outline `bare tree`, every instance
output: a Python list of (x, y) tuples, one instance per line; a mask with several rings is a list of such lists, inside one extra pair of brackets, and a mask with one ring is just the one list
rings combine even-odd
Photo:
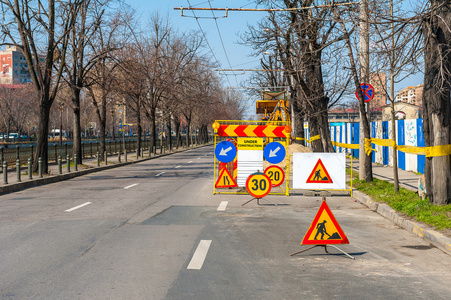
[[(63, 71), (68, 43), (68, 34), (75, 21), (75, 16), (77, 15), (81, 0), (77, 0), (68, 3), (51, 0), (46, 1), (6, 0), (0, 0), (3, 14), (2, 33), (2, 45), (14, 45), (22, 52), (28, 65), (33, 85), (39, 98), (39, 113), (40, 117), (35, 158), (41, 157), (44, 163), (43, 168), (44, 173), (48, 173), (48, 145), (47, 140), (50, 109), (56, 96)], [(34, 159), (34, 171), (38, 169), (38, 159)]]
[[(340, 93), (326, 91), (324, 64), (329, 48), (343, 38), (337, 28), (336, 22), (332, 20), (330, 10), (316, 7), (313, 0), (297, 1), (285, 0), (283, 1), (261, 1), (279, 8), (284, 7), (292, 10), (285, 13), (271, 13), (266, 21), (262, 21), (257, 28), (250, 26), (248, 34), (242, 37), (245, 42), (253, 47), (257, 55), (265, 52), (269, 49), (274, 49), (276, 57), (280, 60), (286, 72), (284, 80), (291, 88), (290, 93), (292, 97), (293, 109), (297, 114), (305, 114), (301, 118), (291, 117), (295, 119), (297, 133), (303, 132), (301, 119), (306, 119), (309, 123), (310, 132), (311, 136), (319, 135), (320, 139), (313, 141), (312, 146), (314, 151), (327, 152), (334, 151), (330, 138), (330, 133), (328, 121), (328, 109), (339, 99)], [(327, 90), (332, 90), (337, 84), (329, 84)], [(335, 68), (339, 65), (329, 64), (329, 69)], [(299, 7), (311, 7), (308, 9), (293, 10)], [(272, 76), (270, 84), (274, 82), (274, 76)]]

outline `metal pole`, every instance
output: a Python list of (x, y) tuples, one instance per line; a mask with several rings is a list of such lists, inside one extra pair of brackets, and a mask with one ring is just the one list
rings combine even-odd
[(28, 158), (28, 179), (31, 180), (32, 180), (32, 162), (31, 158)]
[(38, 159), (38, 166), (39, 178), (42, 178), (43, 177), (42, 168), (42, 159), (40, 156)]
[(17, 159), (16, 162), (16, 168), (17, 182), (21, 182), (20, 164), (20, 159)]
[(100, 156), (98, 150), (96, 154), (97, 154), (97, 167), (100, 167)]
[(3, 161), (3, 182), (4, 184), (8, 184), (7, 173), (7, 162), (5, 161)]
[(104, 154), (105, 165), (108, 165), (107, 158), (107, 151), (105, 151)]
[(67, 168), (67, 172), (70, 172), (70, 162), (71, 158), (70, 160), (70, 155), (68, 155), (66, 156)]
[(78, 171), (78, 159), (77, 154), (74, 154), (74, 170), (77, 171)]
[(58, 166), (59, 174), (62, 174), (62, 158), (60, 155), (58, 158)]

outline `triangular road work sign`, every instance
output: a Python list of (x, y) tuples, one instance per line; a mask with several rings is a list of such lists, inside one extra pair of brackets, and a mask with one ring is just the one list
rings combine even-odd
[(236, 182), (233, 179), (233, 178), (230, 173), (225, 166), (221, 171), (217, 181), (215, 185), (216, 188), (223, 188), (236, 187), (238, 186)]
[(310, 175), (308, 177), (306, 183), (333, 183), (333, 182), (330, 176), (320, 158), (318, 160)]
[(323, 201), (310, 227), (302, 240), (301, 245), (316, 245), (339, 244), (350, 244), (346, 236), (339, 225), (325, 201)]

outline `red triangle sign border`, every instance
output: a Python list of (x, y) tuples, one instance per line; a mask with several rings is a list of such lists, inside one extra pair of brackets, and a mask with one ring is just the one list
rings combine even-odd
[[(308, 177), (306, 183), (333, 183), (333, 182), (328, 172), (320, 158), (319, 158), (312, 171)], [(319, 180), (315, 181), (311, 180), (312, 177), (320, 164), (325, 173), (328, 180)]]
[[(321, 205), (315, 217), (310, 226), (301, 243), (301, 245), (317, 245), (338, 244), (350, 244), (347, 238), (334, 216), (327, 204), (325, 200), (324, 200)], [(308, 239), (311, 235), (317, 224), (324, 210), (325, 210), (335, 227), (337, 231), (341, 238), (340, 240), (336, 239), (330, 240), (310, 240)]]
[[(215, 187), (218, 188), (225, 188), (234, 187), (238, 187), (237, 183), (235, 181), (230, 173), (226, 167), (223, 167), (221, 171), (216, 182)], [(217, 185), (220, 184), (220, 181), (224, 175), (224, 172), (228, 173), (226, 174), (230, 179), (232, 182), (231, 184), (227, 185)]]

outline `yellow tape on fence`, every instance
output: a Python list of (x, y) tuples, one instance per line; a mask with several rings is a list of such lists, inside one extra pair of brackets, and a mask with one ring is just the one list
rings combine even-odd
[(396, 145), (395, 141), (394, 141), (390, 139), (381, 139), (371, 138), (371, 143), (376, 144), (374, 145), (384, 146), (395, 147)]
[[(451, 155), (451, 144), (445, 145), (434, 146), (426, 147), (421, 147), (405, 145), (396, 145), (394, 141), (390, 139), (380, 139), (372, 138), (370, 139), (365, 139), (365, 152), (368, 156), (373, 151), (377, 152), (377, 150), (371, 148), (371, 144), (383, 146), (391, 147), (405, 153), (417, 155), (426, 155), (427, 157), (442, 156)], [(344, 148), (359, 149), (359, 144), (348, 144), (336, 142), (332, 141), (332, 145)]]
[(410, 154), (423, 155), (425, 155), (427, 147), (422, 147), (403, 145), (398, 145), (397, 148), (399, 151)]
[(308, 142), (309, 143), (310, 143), (321, 138), (320, 135), (317, 135), (312, 137), (311, 136), (310, 140), (306, 138), (304, 138), (296, 137), (296, 140), (304, 140)]
[(333, 141), (332, 140), (332, 144), (335, 146), (345, 148), (355, 149), (359, 149), (359, 144), (351, 144), (341, 143)]

